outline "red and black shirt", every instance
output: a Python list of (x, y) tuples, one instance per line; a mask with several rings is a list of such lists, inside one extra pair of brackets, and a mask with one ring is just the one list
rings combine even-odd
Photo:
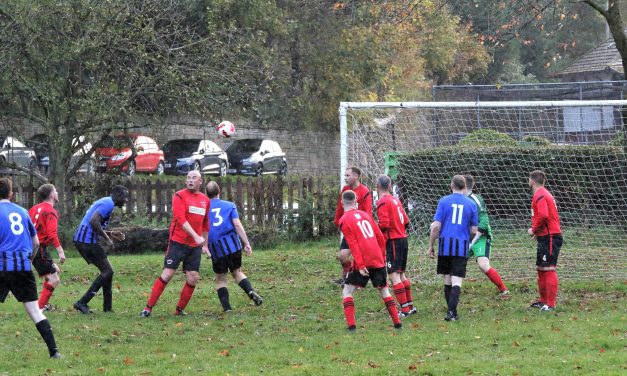
[(534, 194), (532, 200), (532, 226), (531, 228), (535, 236), (557, 235), (561, 234), (560, 221), (554, 197), (551, 194), (545, 187), (540, 187)]

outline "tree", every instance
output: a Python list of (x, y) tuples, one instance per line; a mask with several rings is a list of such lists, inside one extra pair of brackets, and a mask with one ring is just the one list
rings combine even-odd
[(0, 7), (0, 116), (17, 127), (24, 120), (34, 122), (43, 128), (50, 141), (50, 178), (61, 192), (67, 192), (68, 176), (73, 176), (79, 166), (89, 158), (90, 149), (74, 167), (69, 167), (70, 157), (89, 141), (95, 147), (111, 132), (127, 132), (135, 127), (149, 123), (158, 124), (172, 114), (190, 114), (211, 118), (235, 108), (249, 108), (256, 97), (266, 94), (266, 85), (272, 75), (264, 58), (257, 53), (265, 41), (264, 32), (238, 28), (236, 24), (220, 28), (215, 21), (216, 9), (200, 1), (152, 0), (110, 0), (106, 1), (78, 0), (43, 0), (34, 3), (26, 0), (5, 0)]

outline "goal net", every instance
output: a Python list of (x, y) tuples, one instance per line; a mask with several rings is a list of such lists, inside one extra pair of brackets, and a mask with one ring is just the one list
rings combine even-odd
[[(547, 174), (547, 187), (555, 197), (560, 215), (564, 241), (558, 263), (561, 278), (585, 279), (592, 278), (623, 280), (627, 277), (627, 244), (627, 158), (624, 145), (622, 106), (627, 106), (627, 101), (606, 101), (504, 102), (435, 102), (365, 103), (343, 102), (340, 107), (341, 149), (340, 176), (342, 180), (345, 167), (358, 166), (364, 173), (362, 181), (374, 191), (376, 175), (388, 173), (395, 183), (395, 192), (403, 201), (411, 221), (409, 269), (413, 276), (422, 280), (435, 280), (435, 262), (427, 257), (429, 229), (439, 198), (450, 193), (450, 181), (454, 174), (472, 174), (475, 179), (475, 192), (483, 196), (487, 205), (494, 235), (490, 262), (506, 280), (534, 278), (536, 245), (527, 234), (531, 219), (530, 211), (531, 195), (528, 184), (529, 171), (540, 169)], [(468, 263), (469, 277), (480, 277), (473, 261)]]

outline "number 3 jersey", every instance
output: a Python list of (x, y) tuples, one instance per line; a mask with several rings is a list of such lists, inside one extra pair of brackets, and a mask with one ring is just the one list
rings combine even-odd
[(23, 208), (15, 204), (8, 201), (0, 202), (0, 272), (31, 271), (31, 264), (29, 258), (32, 252), (32, 237), (36, 235), (36, 231), (27, 211)]
[(236, 206), (232, 202), (221, 200), (217, 199), (211, 199), (210, 204), (211, 209), (208, 216), (210, 226), (209, 237), (209, 249), (213, 259), (217, 259), (232, 253), (234, 253), (242, 249), (242, 244), (233, 224), (233, 220), (239, 218)]
[(381, 268), (385, 266), (385, 240), (381, 231), (370, 215), (360, 210), (355, 209), (345, 212), (339, 221), (339, 227), (345, 238), (355, 261), (355, 265), (356, 269), (371, 268)]
[(454, 193), (440, 199), (433, 220), (441, 223), (441, 227), (438, 245), (438, 256), (443, 256), (468, 257), (468, 251), (471, 240), (471, 226), (478, 226), (478, 210), (476, 204), (471, 199), (460, 193)]

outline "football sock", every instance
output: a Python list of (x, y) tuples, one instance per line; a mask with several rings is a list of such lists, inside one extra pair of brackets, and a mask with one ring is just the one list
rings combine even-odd
[(167, 284), (161, 277), (158, 277), (155, 281), (152, 288), (151, 294), (147, 302), (146, 309), (151, 310), (157, 303)]
[(411, 284), (409, 280), (407, 279), (403, 281), (403, 283), (405, 288), (406, 302), (410, 311), (413, 307), (413, 302), (411, 288)]
[(102, 286), (104, 282), (104, 279), (99, 274), (98, 278), (97, 276), (88, 290), (79, 301), (80, 303), (84, 304), (88, 304), (91, 299), (95, 296)]
[(397, 309), (396, 304), (394, 300), (391, 296), (387, 296), (389, 297), (383, 298), (384, 303), (393, 322), (396, 325), (400, 324), (400, 318), (399, 318)]
[(183, 311), (187, 305), (191, 298), (194, 292), (196, 286), (192, 286), (187, 283), (186, 282), (181, 291), (181, 293), (180, 298), (176, 308), (180, 311)]
[(41, 310), (48, 302), (54, 291), (55, 287), (47, 281), (44, 281), (43, 284), (41, 293), (38, 301), (38, 305)]
[(545, 304), (546, 304), (552, 307), (556, 307), (556, 300), (558, 289), (558, 279), (557, 274), (555, 270), (545, 271), (545, 279), (546, 299)]
[(58, 351), (53, 333), (50, 325), (48, 320), (44, 318), (44, 320), (37, 322), (35, 325), (42, 338), (46, 344), (48, 348), (49, 353), (50, 357)]
[(354, 301), (353, 297), (347, 297), (343, 299), (344, 315), (345, 313), (345, 315), (348, 327), (354, 327), (355, 325), (355, 310)]
[(540, 270), (537, 271), (538, 275), (538, 285), (539, 301), (546, 304), (547, 300), (546, 293), (545, 272), (546, 271)]
[(500, 291), (508, 290), (507, 289), (501, 278), (499, 274), (494, 268), (490, 268), (485, 274), (490, 280), (494, 285), (496, 285), (499, 290)]
[(445, 283), (444, 288), (444, 295), (446, 303), (448, 304), (451, 292), (452, 286), (453, 285), (446, 285)]
[(451, 311), (456, 312), (458, 304), (461, 291), (461, 287), (459, 286), (452, 286), (448, 302), (448, 310)]
[(222, 287), (216, 290), (221, 304), (224, 311), (230, 310), (232, 309), (230, 305), (229, 298), (229, 293), (227, 288), (226, 287)]
[(403, 283), (402, 282), (397, 284), (393, 285), (393, 290), (397, 300), (401, 308), (402, 312), (409, 312), (410, 308), (407, 304), (406, 299), (405, 287)]
[(253, 290), (253, 288), (251, 284), (248, 280), (247, 278), (243, 278), (238, 284), (249, 297), (250, 297), (250, 292), (254, 291)]
[(103, 294), (103, 311), (108, 312), (112, 311), (112, 283), (113, 275), (110, 275), (104, 282), (102, 286)]

